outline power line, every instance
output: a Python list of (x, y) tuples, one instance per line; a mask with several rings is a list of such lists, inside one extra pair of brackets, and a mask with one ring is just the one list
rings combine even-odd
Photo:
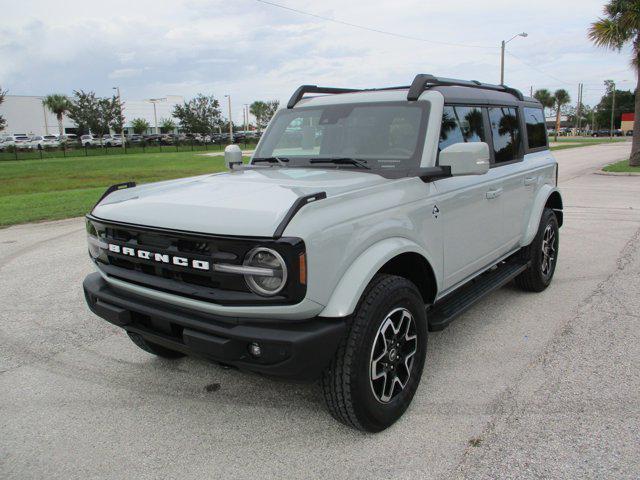
[(457, 47), (485, 49), (495, 49), (499, 47), (477, 45), (463, 44), (430, 40), (418, 37), (383, 30), (352, 23), (316, 14), (304, 11), (276, 3), (265, 0), (255, 0), (257, 2), (304, 15), (335, 23), (346, 26), (381, 34), (427, 43)]
[(508, 51), (506, 53), (528, 67), (541, 73), (561, 83), (562, 84), (572, 86), (576, 84), (569, 82), (567, 82), (541, 69), (535, 66), (530, 64), (524, 60)]

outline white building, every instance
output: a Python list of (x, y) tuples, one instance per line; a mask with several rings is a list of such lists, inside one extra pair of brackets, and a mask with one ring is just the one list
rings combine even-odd
[[(43, 96), (6, 95), (3, 102), (0, 106), (0, 115), (7, 121), (2, 133), (11, 134), (42, 135), (59, 133), (58, 123), (55, 115), (43, 106)], [(184, 100), (183, 96), (167, 95), (166, 97), (157, 99), (153, 102), (148, 100), (129, 100), (123, 99), (124, 106), (123, 111), (125, 119), (125, 133), (133, 133), (130, 122), (135, 118), (144, 118), (151, 127), (148, 133), (155, 133), (156, 118), (158, 129), (163, 119), (173, 119), (175, 124), (179, 122), (171, 116), (175, 105), (182, 104)], [(77, 133), (75, 123), (65, 115), (63, 119), (63, 125), (64, 133)]]

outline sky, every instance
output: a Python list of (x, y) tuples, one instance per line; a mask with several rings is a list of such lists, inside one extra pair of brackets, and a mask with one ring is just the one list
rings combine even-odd
[[(391, 1), (307, 0), (274, 0), (274, 3), (318, 16), (306, 15), (256, 0), (207, 1), (203, 0), (112, 0), (108, 2), (27, 0), (4, 3), (0, 20), (0, 87), (14, 95), (72, 94), (73, 90), (95, 91), (100, 96), (111, 95), (113, 86), (120, 86), (124, 101), (176, 95), (189, 98), (201, 92), (223, 101), (226, 94), (231, 95), (233, 120), (242, 118), (242, 105), (259, 99), (285, 102), (300, 84), (363, 88), (410, 84), (416, 72), (499, 84), (500, 64), (500, 42), (525, 31), (527, 38), (518, 37), (507, 44), (505, 83), (529, 93), (530, 88), (567, 89), (575, 102), (579, 82), (584, 82), (584, 104), (595, 105), (604, 92), (603, 79), (615, 79), (619, 89), (634, 89), (636, 79), (630, 65), (630, 48), (615, 53), (594, 47), (585, 36), (589, 25), (602, 14), (603, 0), (459, 1), (395, 0)], [(343, 24), (348, 23), (393, 34), (380, 33)]]

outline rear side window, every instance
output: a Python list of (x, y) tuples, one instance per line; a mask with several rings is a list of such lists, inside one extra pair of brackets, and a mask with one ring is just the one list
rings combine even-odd
[(495, 163), (502, 163), (512, 161), (519, 157), (521, 137), (516, 107), (492, 107), (488, 109), (493, 141), (493, 145), (495, 156)]
[(468, 142), (480, 142), (485, 141), (482, 110), (478, 107), (462, 106), (445, 106), (443, 110), (443, 115), (440, 136), (439, 149), (441, 150), (455, 143)]
[(542, 109), (534, 108), (525, 108), (524, 110), (528, 141), (528, 145), (530, 149), (533, 149), (547, 146), (547, 142), (545, 121)]

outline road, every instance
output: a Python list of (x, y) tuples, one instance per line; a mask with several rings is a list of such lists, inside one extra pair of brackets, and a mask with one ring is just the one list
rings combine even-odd
[(90, 314), (84, 304), (80, 281), (92, 270), (86, 254), (82, 219), (18, 226), (0, 230), (0, 461), (0, 478), (6, 479), (341, 478), (639, 478), (640, 463), (640, 178), (593, 175), (598, 167), (628, 155), (629, 143), (576, 148), (558, 152), (561, 186), (565, 199), (565, 224), (562, 229), (559, 263), (553, 285), (542, 294), (527, 294), (509, 285), (483, 300), (444, 331), (431, 335), (425, 371), (413, 404), (403, 418), (389, 430), (370, 436), (337, 424), (325, 410), (317, 385), (291, 385), (188, 358), (173, 362), (154, 358), (134, 346), (123, 332)]

